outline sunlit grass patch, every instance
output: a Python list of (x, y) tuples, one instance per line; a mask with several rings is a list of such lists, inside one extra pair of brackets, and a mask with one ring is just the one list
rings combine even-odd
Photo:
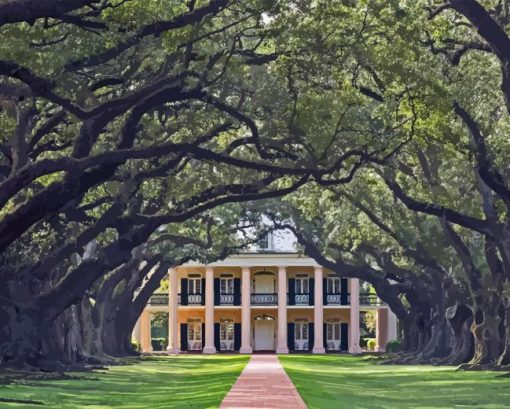
[(487, 409), (510, 407), (510, 378), (501, 376), (501, 372), (474, 372), (456, 371), (454, 367), (447, 367), (419, 365), (382, 365), (369, 359), (343, 355), (291, 355), (279, 357), (283, 366), (310, 409), (318, 408), (325, 409), (391, 409), (395, 408), (418, 409), (482, 408)]

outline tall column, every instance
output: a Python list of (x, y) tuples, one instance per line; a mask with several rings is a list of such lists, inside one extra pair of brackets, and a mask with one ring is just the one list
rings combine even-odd
[(140, 317), (139, 317), (136, 322), (132, 333), (132, 338), (133, 338), (139, 343), (141, 343), (141, 334), (140, 321)]
[(286, 267), (280, 266), (278, 269), (278, 342), (276, 352), (279, 354), (286, 354), (289, 352), (287, 342), (287, 282)]
[(206, 268), (205, 301), (205, 345), (203, 351), (204, 354), (212, 354), (216, 353), (216, 349), (214, 343), (214, 273), (213, 268)]
[(168, 344), (167, 351), (174, 354), (178, 354), (180, 350), (179, 346), (178, 335), (178, 274), (176, 268), (171, 268), (168, 273), (169, 279), (169, 318), (168, 322), (169, 328), (169, 340)]
[(315, 289), (314, 290), (314, 345), (312, 353), (316, 354), (325, 353), (324, 343), (323, 336), (323, 270), (321, 266), (316, 266), (314, 269)]
[(387, 320), (387, 341), (391, 341), (396, 340), (398, 339), (397, 324), (397, 318), (396, 316), (391, 309), (387, 308), (388, 315)]
[(251, 340), (251, 285), (250, 268), (243, 267), (242, 272), (242, 290), (241, 294), (242, 312), (242, 335), (240, 353), (252, 353)]
[(359, 345), (360, 331), (360, 325), (359, 318), (360, 314), (359, 303), (359, 278), (350, 278), (350, 320), (349, 343), (349, 353), (360, 353), (361, 349)]
[(375, 351), (384, 352), (385, 350), (388, 339), (387, 337), (388, 317), (387, 308), (378, 308), (376, 311), (376, 342)]
[(151, 335), (151, 317), (150, 313), (148, 309), (144, 309), (141, 315), (140, 319), (141, 341), (140, 343), (142, 352), (152, 352)]

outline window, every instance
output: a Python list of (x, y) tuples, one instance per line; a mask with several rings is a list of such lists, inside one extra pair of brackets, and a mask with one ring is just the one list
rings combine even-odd
[(329, 322), (326, 324), (327, 340), (328, 341), (339, 341), (340, 339), (340, 323), (338, 322)]
[(309, 292), (309, 279), (307, 274), (297, 274), (295, 284), (295, 293), (298, 294), (308, 294)]
[(327, 280), (327, 293), (330, 294), (340, 294), (340, 278), (338, 277), (328, 277)]
[(201, 320), (199, 319), (190, 319), (192, 320), (188, 320), (188, 341), (191, 342), (198, 342), (202, 341), (202, 327)]
[(202, 280), (200, 274), (190, 274), (188, 278), (188, 293), (191, 294), (201, 294), (202, 292)]
[(223, 341), (233, 341), (234, 339), (234, 324), (232, 320), (223, 320), (220, 324), (220, 340)]
[(234, 292), (234, 279), (232, 278), (222, 278), (224, 277), (220, 278), (220, 294), (233, 294)]
[(304, 321), (298, 321), (296, 322), (295, 323), (295, 341), (304, 341), (308, 340), (308, 322)]
[(262, 238), (258, 240), (257, 245), (259, 249), (268, 249), (269, 245), (269, 239), (268, 234), (267, 234), (262, 237)]

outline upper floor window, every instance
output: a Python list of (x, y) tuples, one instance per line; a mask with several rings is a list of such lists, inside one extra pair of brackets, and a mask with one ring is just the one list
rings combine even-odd
[(268, 233), (258, 240), (257, 245), (257, 249), (260, 250), (273, 250), (273, 237), (272, 233)]
[(299, 272), (296, 276), (295, 283), (295, 293), (298, 294), (308, 294), (309, 292), (309, 281), (308, 274), (299, 274)]
[(220, 277), (220, 294), (233, 294), (234, 292), (234, 279), (232, 275), (230, 274), (225, 274)]
[(201, 275), (199, 274), (190, 274), (188, 278), (188, 293), (191, 294), (201, 294), (202, 292), (202, 282)]
[(338, 277), (328, 277), (327, 280), (327, 293), (330, 294), (340, 294), (340, 278)]

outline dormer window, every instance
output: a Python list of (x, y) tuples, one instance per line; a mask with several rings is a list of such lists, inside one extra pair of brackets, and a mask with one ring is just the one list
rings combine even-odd
[(258, 240), (257, 245), (257, 249), (260, 250), (272, 250), (273, 248), (272, 243), (273, 239), (271, 233), (268, 233)]

